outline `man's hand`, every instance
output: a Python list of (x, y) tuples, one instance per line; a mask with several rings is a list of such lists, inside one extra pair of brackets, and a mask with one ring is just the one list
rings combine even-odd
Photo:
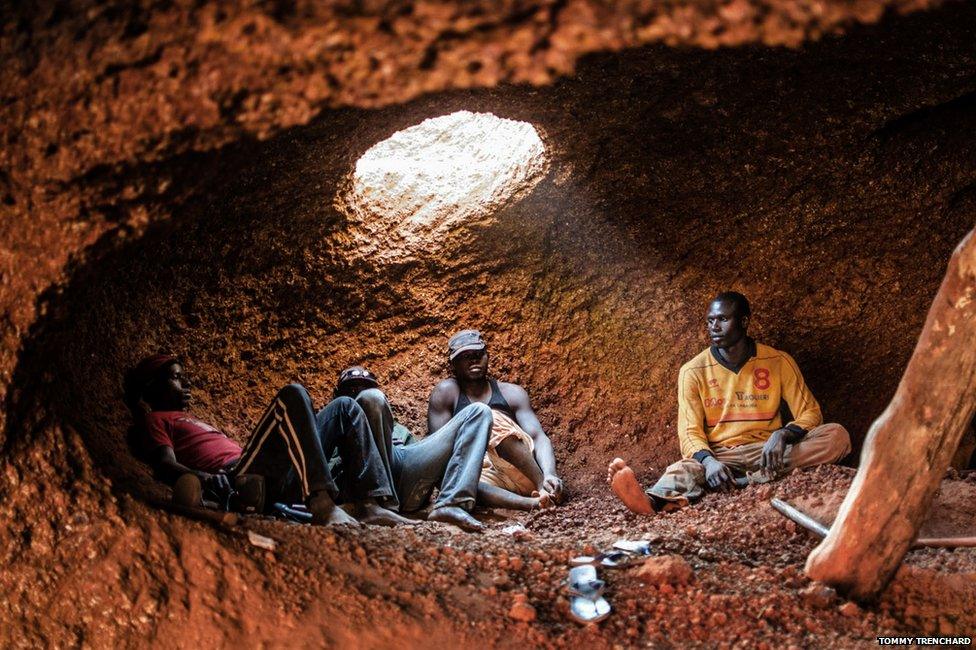
[(705, 458), (703, 462), (706, 472), (706, 481), (709, 487), (715, 490), (728, 491), (734, 487), (734, 476), (731, 470), (725, 464), (710, 456)]
[(771, 434), (769, 439), (763, 445), (760, 463), (760, 467), (774, 472), (784, 468), (784, 458), (785, 446), (784, 436), (788, 431), (784, 429), (778, 429)]
[(562, 501), (563, 493), (563, 482), (554, 474), (548, 474), (544, 476), (541, 491), (548, 493), (556, 503), (560, 503)]
[(229, 478), (225, 473), (221, 472), (211, 474), (202, 472), (197, 475), (200, 477), (204, 490), (212, 493), (222, 498), (227, 498), (232, 491), (232, 486)]

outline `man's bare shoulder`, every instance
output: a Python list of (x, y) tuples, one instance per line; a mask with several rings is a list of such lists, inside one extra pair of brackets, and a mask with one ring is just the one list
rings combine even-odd
[(527, 391), (518, 384), (508, 382), (498, 381), (499, 389), (503, 396), (509, 403), (514, 405), (514, 402), (528, 404), (529, 400)]
[(436, 384), (431, 393), (430, 401), (445, 401), (449, 399), (456, 399), (460, 394), (460, 390), (457, 381), (453, 378), (447, 378)]

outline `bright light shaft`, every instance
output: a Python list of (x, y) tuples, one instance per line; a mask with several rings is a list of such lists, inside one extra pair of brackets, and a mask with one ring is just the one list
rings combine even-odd
[(409, 249), (416, 243), (430, 244), (466, 220), (489, 216), (514, 199), (528, 193), (545, 174), (548, 163), (544, 144), (532, 124), (497, 117), (491, 114), (461, 111), (425, 121), (396, 133), (367, 150), (357, 163), (346, 195), (339, 205), (372, 235), (384, 233), (395, 240), (387, 243)]

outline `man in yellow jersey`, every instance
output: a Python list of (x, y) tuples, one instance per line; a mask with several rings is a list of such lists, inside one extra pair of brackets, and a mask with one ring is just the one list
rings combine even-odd
[(753, 476), (765, 481), (793, 468), (838, 462), (851, 451), (849, 434), (840, 424), (824, 424), (820, 406), (805, 383), (796, 362), (786, 353), (755, 342), (747, 333), (751, 311), (747, 298), (738, 292), (724, 292), (712, 301), (705, 321), (712, 345), (681, 367), (678, 384), (678, 436), (683, 459), (669, 466), (651, 489), (644, 491), (625, 462), (617, 457), (608, 467), (608, 480), (614, 493), (633, 511), (646, 514), (685, 505), (702, 497), (706, 487), (725, 491)]

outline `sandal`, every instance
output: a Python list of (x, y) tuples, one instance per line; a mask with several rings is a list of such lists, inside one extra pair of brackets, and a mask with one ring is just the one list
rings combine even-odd
[(607, 600), (602, 596), (605, 586), (605, 582), (597, 578), (596, 568), (590, 564), (573, 567), (570, 571), (567, 581), (567, 589), (570, 595), (570, 616), (577, 622), (583, 624), (596, 623), (605, 619), (611, 613), (611, 607)]

